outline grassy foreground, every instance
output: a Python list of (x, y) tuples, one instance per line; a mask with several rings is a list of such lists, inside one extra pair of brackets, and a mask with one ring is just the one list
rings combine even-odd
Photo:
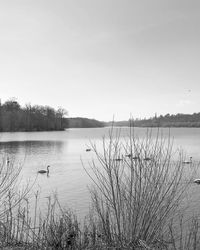
[(146, 138), (141, 140), (134, 137), (134, 131), (130, 130), (129, 139), (121, 138), (120, 133), (116, 134), (111, 130), (108, 138), (102, 139), (102, 146), (100, 150), (95, 144), (91, 146), (95, 156), (89, 167), (83, 166), (94, 184), (90, 188), (92, 203), (92, 208), (85, 220), (84, 224), (80, 223), (74, 213), (61, 207), (56, 197), (49, 198), (46, 214), (40, 212), (38, 206), (38, 194), (35, 194), (35, 201), (34, 216), (30, 215), (29, 201), (27, 197), (30, 187), (26, 187), (19, 192), (17, 188), (20, 169), (2, 159), (0, 169), (0, 249), (6, 249), (130, 249), (170, 249), (175, 250), (200, 249), (199, 217), (195, 214), (191, 218), (185, 217), (185, 199), (186, 193), (192, 184), (192, 177), (193, 171), (188, 171), (195, 168), (194, 164), (186, 167), (183, 163), (183, 156), (179, 153), (174, 153), (170, 139), (164, 140), (158, 133), (156, 139), (151, 137), (151, 133), (147, 133)]

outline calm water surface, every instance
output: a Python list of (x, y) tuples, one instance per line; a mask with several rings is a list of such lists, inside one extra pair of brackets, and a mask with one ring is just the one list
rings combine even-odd
[[(90, 200), (89, 192), (87, 186), (91, 184), (91, 182), (84, 169), (80, 159), (84, 162), (85, 167), (89, 169), (89, 165), (88, 163), (94, 156), (93, 152), (86, 152), (86, 148), (90, 146), (90, 141), (94, 142), (98, 145), (101, 145), (102, 137), (108, 135), (109, 128), (91, 128), (89, 129), (70, 129), (65, 131), (53, 132), (27, 132), (5, 133), (0, 133), (0, 152), (2, 156), (6, 154), (15, 161), (15, 164), (23, 164), (22, 173), (21, 173), (23, 180), (33, 181), (37, 177), (36, 182), (34, 187), (34, 191), (39, 190), (41, 191), (41, 198), (42, 202), (39, 206), (43, 206), (47, 201), (46, 197), (47, 197), (53, 192), (57, 192), (60, 201), (62, 205), (72, 208), (81, 216), (87, 213)], [(170, 128), (170, 135), (174, 140), (174, 148), (180, 148), (185, 151), (187, 156), (192, 156), (194, 161), (200, 161), (200, 128)], [(148, 129), (142, 128), (135, 128), (135, 136), (144, 138)], [(49, 177), (45, 175), (37, 175), (37, 171), (41, 169), (46, 169), (46, 165), (51, 165)], [(200, 192), (195, 191), (199, 186), (195, 186), (193, 192), (195, 199), (200, 199)], [(129, 128), (121, 128), (121, 133), (125, 138), (128, 134)], [(163, 136), (168, 137), (169, 133), (169, 129), (162, 129)], [(153, 129), (153, 136), (155, 136), (157, 129)]]

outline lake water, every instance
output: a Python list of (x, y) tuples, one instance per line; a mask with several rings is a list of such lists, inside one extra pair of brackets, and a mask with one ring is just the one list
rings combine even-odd
[[(90, 147), (90, 141), (94, 142), (100, 147), (103, 136), (107, 136), (110, 128), (70, 129), (65, 131), (51, 132), (26, 132), (4, 133), (0, 133), (0, 152), (2, 156), (7, 155), (10, 159), (14, 159), (15, 164), (23, 164), (21, 175), (24, 181), (29, 180), (29, 182), (33, 182), (37, 176), (36, 182), (34, 187), (34, 191), (38, 190), (41, 191), (40, 197), (43, 203), (39, 204), (42, 206), (47, 202), (47, 197), (53, 192), (57, 192), (61, 205), (71, 208), (76, 211), (79, 216), (85, 215), (88, 211), (90, 199), (89, 191), (87, 186), (91, 184), (91, 181), (84, 169), (81, 161), (82, 160), (86, 169), (89, 169), (89, 163), (94, 156), (92, 151), (86, 153), (86, 148)], [(162, 128), (163, 137), (168, 137), (170, 131), (170, 137), (174, 139), (174, 148), (182, 148), (185, 152), (187, 157), (192, 156), (194, 161), (200, 161), (200, 128), (170, 128), (172, 129)], [(137, 137), (144, 138), (147, 132), (147, 128), (135, 128), (134, 132)], [(50, 165), (50, 170), (49, 177), (46, 175), (37, 175), (37, 171), (41, 169), (46, 169), (46, 165)], [(129, 128), (121, 128), (121, 135), (127, 137), (129, 133)], [(199, 192), (194, 192), (195, 199), (199, 199)], [(152, 129), (154, 137), (158, 129)], [(118, 129), (114, 127), (114, 132)], [(200, 186), (194, 186), (196, 188)]]

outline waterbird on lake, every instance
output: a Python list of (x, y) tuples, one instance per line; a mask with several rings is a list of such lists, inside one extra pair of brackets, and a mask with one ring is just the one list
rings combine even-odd
[(6, 161), (7, 165), (9, 165), (10, 161), (9, 157), (8, 156)]
[(131, 158), (134, 160), (139, 160), (139, 156), (136, 156), (132, 157), (132, 154), (126, 154), (125, 156), (129, 158), (133, 157)]
[(145, 157), (144, 160), (146, 161), (150, 161), (152, 159), (149, 157)]
[(199, 184), (200, 184), (200, 179), (196, 179), (195, 178), (194, 183)]
[(47, 169), (48, 170), (39, 170), (38, 173), (42, 174), (47, 173), (48, 175), (49, 171), (49, 167), (50, 167), (48, 164)]
[(113, 159), (118, 162), (123, 161), (123, 156), (122, 158), (118, 157), (119, 158)]
[(131, 159), (135, 160), (139, 160), (140, 158), (137, 156), (135, 156)]
[(191, 164), (192, 162), (192, 158), (191, 156), (189, 161), (183, 161), (183, 164)]

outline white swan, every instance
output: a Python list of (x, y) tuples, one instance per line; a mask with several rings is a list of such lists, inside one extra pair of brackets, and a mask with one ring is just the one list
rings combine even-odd
[(43, 174), (43, 173), (47, 173), (48, 175), (49, 171), (49, 167), (50, 167), (48, 164), (47, 169), (48, 170), (39, 170), (38, 173)]
[(191, 156), (189, 161), (183, 161), (183, 164), (191, 164), (192, 162), (192, 158)]

